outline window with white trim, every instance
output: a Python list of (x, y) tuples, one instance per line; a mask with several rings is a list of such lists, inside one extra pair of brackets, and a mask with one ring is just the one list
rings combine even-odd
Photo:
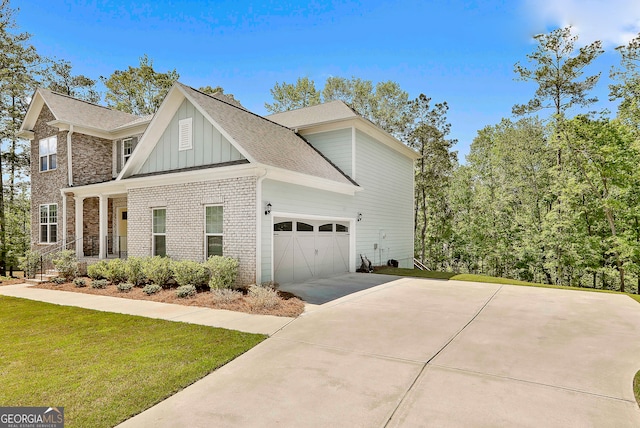
[(57, 243), (57, 204), (45, 204), (40, 206), (40, 220), (39, 243)]
[(48, 138), (42, 139), (39, 142), (39, 170), (42, 172), (57, 169), (57, 136), (53, 136)]
[(122, 166), (124, 166), (130, 157), (132, 153), (134, 145), (133, 144), (133, 138), (122, 139)]
[(223, 254), (223, 206), (205, 206), (205, 242), (206, 258), (216, 255), (221, 257)]
[(152, 255), (166, 256), (166, 208), (154, 208), (152, 211)]
[(192, 128), (192, 118), (188, 118), (179, 120), (179, 137), (178, 150), (180, 151), (189, 150), (193, 148)]

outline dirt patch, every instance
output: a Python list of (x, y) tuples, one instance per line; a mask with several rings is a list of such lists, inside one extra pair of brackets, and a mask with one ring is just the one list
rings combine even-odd
[(21, 284), (25, 282), (23, 279), (17, 278), (15, 279), (1, 280), (0, 282), (0, 286), (16, 284)]
[(176, 297), (175, 289), (164, 289), (155, 294), (149, 295), (143, 292), (141, 287), (134, 287), (130, 292), (120, 292), (115, 285), (109, 285), (103, 289), (91, 288), (91, 280), (86, 278), (87, 287), (77, 287), (72, 283), (66, 283), (59, 285), (52, 283), (42, 283), (33, 287), (39, 288), (83, 293), (139, 300), (144, 300), (190, 306), (206, 307), (214, 309), (222, 309), (247, 313), (288, 317), (298, 317), (304, 310), (304, 302), (288, 293), (281, 293), (281, 298), (276, 306), (268, 309), (254, 306), (246, 295), (231, 303), (214, 303), (210, 291), (199, 291), (194, 297), (182, 298)]

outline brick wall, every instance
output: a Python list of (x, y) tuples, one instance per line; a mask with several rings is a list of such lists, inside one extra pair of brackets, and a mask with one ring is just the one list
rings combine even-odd
[(74, 186), (90, 184), (112, 180), (112, 141), (82, 134), (74, 133), (71, 138), (72, 142), (72, 158), (73, 180)]
[(128, 255), (133, 256), (151, 256), (152, 226), (152, 208), (167, 208), (166, 237), (167, 255), (179, 260), (186, 259), (204, 262), (205, 256), (204, 244), (205, 240), (205, 205), (223, 205), (223, 254), (238, 259), (240, 264), (237, 284), (244, 285), (255, 282), (256, 268), (256, 177), (242, 177), (230, 179), (182, 184), (159, 186), (150, 188), (130, 189), (128, 193)]
[[(67, 186), (67, 162), (66, 131), (59, 132), (57, 128), (50, 126), (46, 123), (55, 119), (48, 107), (44, 105), (33, 129), (34, 138), (31, 142), (31, 240), (32, 249), (50, 247), (47, 245), (43, 246), (39, 245), (39, 208), (41, 204), (58, 204), (58, 240), (61, 241), (63, 236), (62, 223), (62, 200), (60, 189)], [(57, 165), (56, 169), (43, 172), (39, 171), (39, 140), (57, 135)]]

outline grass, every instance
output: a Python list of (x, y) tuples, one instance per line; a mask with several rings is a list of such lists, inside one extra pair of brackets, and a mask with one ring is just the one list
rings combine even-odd
[(66, 427), (94, 427), (113, 426), (148, 408), (189, 385), (261, 342), (266, 336), (239, 332), (210, 327), (49, 304), (22, 299), (0, 296), (0, 376), (2, 383), (0, 390), (0, 402), (4, 406), (64, 406)]
[(426, 271), (415, 269), (384, 267), (375, 271), (376, 273), (403, 276), (423, 278), (431, 278), (464, 281), (487, 283), (505, 284), (537, 287), (570, 290), (586, 291), (617, 294), (622, 294), (626, 295), (640, 303), (640, 295), (620, 292), (611, 290), (606, 290), (583, 287), (560, 286), (535, 283), (506, 278), (472, 274), (457, 274), (449, 272)]

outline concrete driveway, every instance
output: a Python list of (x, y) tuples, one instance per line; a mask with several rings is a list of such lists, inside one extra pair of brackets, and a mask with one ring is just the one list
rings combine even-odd
[(408, 279), (400, 279), (344, 297), (321, 306), (299, 318), (244, 355), (158, 405), (122, 424), (126, 427), (224, 426), (229, 427), (327, 427), (394, 427), (399, 426), (468, 427), (640, 427), (640, 411), (633, 397), (632, 378), (640, 366), (640, 304), (625, 296), (583, 292), (487, 284)]

